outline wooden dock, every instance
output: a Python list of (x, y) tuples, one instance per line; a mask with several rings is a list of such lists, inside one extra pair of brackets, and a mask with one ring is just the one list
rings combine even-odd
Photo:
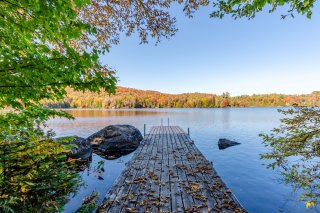
[(96, 212), (108, 212), (112, 213), (123, 212), (229, 212), (246, 212), (229, 189), (225, 185), (214, 169), (211, 164), (198, 149), (188, 135), (179, 126), (157, 126), (152, 128), (145, 137), (124, 170), (107, 193), (106, 197)]

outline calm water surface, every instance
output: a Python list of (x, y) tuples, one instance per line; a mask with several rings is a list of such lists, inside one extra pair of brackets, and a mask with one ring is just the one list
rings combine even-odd
[[(260, 160), (259, 154), (265, 152), (266, 148), (261, 144), (262, 140), (258, 135), (260, 133), (267, 133), (273, 128), (279, 125), (279, 118), (281, 117), (276, 108), (232, 108), (228, 109), (155, 109), (113, 110), (67, 110), (77, 118), (71, 121), (64, 119), (54, 119), (49, 122), (49, 127), (56, 131), (58, 137), (62, 136), (77, 135), (81, 137), (87, 137), (93, 133), (108, 125), (115, 124), (130, 124), (138, 128), (143, 134), (143, 125), (147, 124), (147, 129), (154, 125), (160, 125), (162, 119), (164, 125), (167, 125), (167, 119), (170, 118), (170, 125), (178, 125), (185, 129), (190, 128), (191, 137), (208, 160), (212, 161), (215, 168), (224, 181), (231, 189), (246, 209), (250, 212), (306, 212), (305, 208), (303, 203), (298, 201), (297, 194), (293, 193), (289, 185), (282, 183), (280, 179), (281, 176), (275, 171), (267, 170), (263, 164), (267, 162)], [(103, 180), (99, 180), (95, 171), (97, 162), (103, 159), (96, 155), (93, 156), (93, 162), (88, 169), (81, 173), (85, 186), (80, 189), (76, 194), (70, 195), (70, 199), (65, 208), (65, 212), (74, 212), (81, 204), (83, 196), (91, 194), (94, 190), (99, 192), (100, 202), (106, 193), (123, 169), (126, 163), (133, 156), (130, 154), (115, 160), (105, 160)], [(219, 138), (227, 138), (240, 142), (241, 145), (228, 148), (224, 150), (219, 150), (217, 144)]]

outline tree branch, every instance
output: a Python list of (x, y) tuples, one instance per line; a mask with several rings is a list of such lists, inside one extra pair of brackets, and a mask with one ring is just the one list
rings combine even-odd
[(52, 83), (36, 85), (26, 85), (28, 84), (24, 85), (0, 85), (0, 88), (25, 88), (40, 87), (44, 87), (58, 85), (82, 85), (91, 84), (94, 82), (54, 82)]

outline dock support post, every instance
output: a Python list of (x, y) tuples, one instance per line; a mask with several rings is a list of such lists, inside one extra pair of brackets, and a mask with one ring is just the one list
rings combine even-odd
[(144, 124), (144, 138), (146, 134), (146, 124)]
[(188, 127), (188, 135), (190, 138), (190, 129)]
[(168, 120), (168, 126), (170, 126), (169, 123), (169, 117)]

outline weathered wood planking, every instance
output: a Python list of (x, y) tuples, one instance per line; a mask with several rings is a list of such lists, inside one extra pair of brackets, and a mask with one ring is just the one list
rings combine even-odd
[(157, 126), (152, 128), (143, 140), (124, 170), (107, 193), (106, 197), (98, 209), (97, 212), (170, 212), (246, 212), (241, 206), (232, 193), (226, 186), (213, 168), (211, 163), (206, 159), (186, 133), (179, 126)]

